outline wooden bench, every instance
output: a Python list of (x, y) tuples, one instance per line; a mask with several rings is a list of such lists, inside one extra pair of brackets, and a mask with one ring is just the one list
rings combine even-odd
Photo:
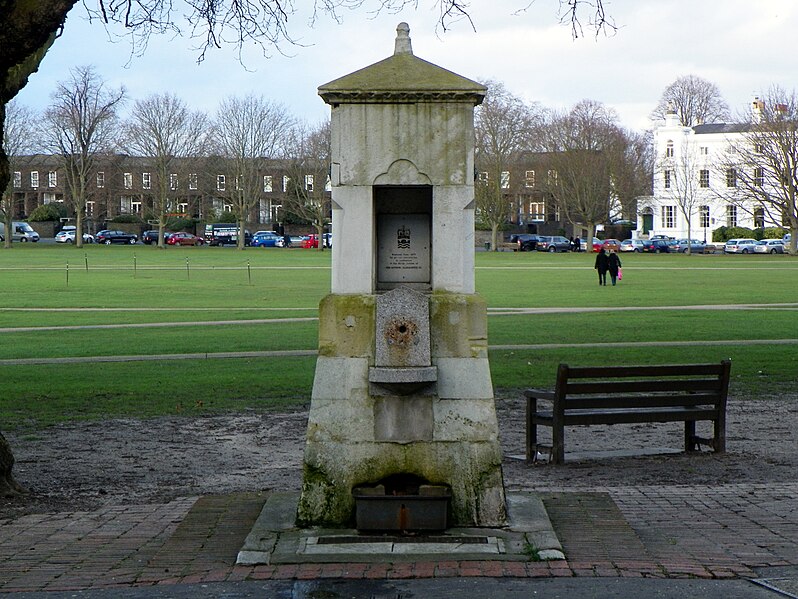
[[(653, 366), (622, 366), (576, 367), (560, 364), (558, 368), (555, 390), (551, 392), (529, 389), (523, 392), (527, 400), (526, 413), (527, 434), (526, 445), (526, 462), (534, 462), (540, 449), (548, 450), (551, 462), (559, 464), (564, 462), (564, 430), (565, 426), (661, 422), (684, 422), (684, 445), (687, 452), (698, 450), (702, 444), (711, 446), (715, 452), (725, 452), (726, 408), (731, 362), (723, 359), (719, 364), (696, 364)], [(696, 432), (696, 421), (713, 421), (713, 435), (711, 439), (697, 437)], [(550, 446), (538, 444), (537, 426), (552, 427), (552, 442)], [(550, 409), (539, 410), (538, 401), (551, 403)]]

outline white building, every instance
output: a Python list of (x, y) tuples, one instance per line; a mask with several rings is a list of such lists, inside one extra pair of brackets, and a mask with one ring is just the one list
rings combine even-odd
[[(638, 226), (635, 236), (641, 239), (660, 234), (675, 238), (687, 238), (688, 234), (693, 239), (712, 241), (712, 231), (720, 227), (779, 227), (782, 223), (771, 217), (753, 195), (747, 195), (739, 184), (740, 168), (751, 170), (745, 175), (749, 181), (761, 169), (751, 165), (732, 166), (732, 148), (746, 141), (749, 124), (704, 124), (688, 127), (681, 125), (675, 112), (666, 114), (665, 124), (654, 131), (656, 158), (653, 176), (653, 196), (641, 199), (638, 205)], [(754, 102), (755, 112), (758, 103)]]

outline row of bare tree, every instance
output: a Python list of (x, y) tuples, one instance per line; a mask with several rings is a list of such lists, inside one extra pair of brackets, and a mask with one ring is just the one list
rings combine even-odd
[(588, 239), (592, 238), (596, 224), (608, 222), (612, 204), (619, 205), (624, 213), (633, 212), (635, 197), (650, 193), (653, 154), (650, 134), (633, 132), (622, 127), (614, 110), (592, 100), (583, 100), (567, 111), (550, 110), (536, 103), (527, 103), (510, 93), (500, 82), (487, 82), (490, 92), (476, 113), (476, 164), (487, 176), (477, 181), (475, 193), (479, 218), (491, 228), (493, 249), (498, 248), (498, 230), (509, 220), (512, 204), (507, 200), (503, 175), (530, 153), (544, 153), (549, 176), (539, 185), (556, 204), (564, 220), (588, 228)]
[[(76, 214), (76, 244), (82, 244), (83, 221), (87, 204), (92, 198), (92, 185), (100, 158), (116, 152), (145, 157), (151, 162), (153, 187), (151, 216), (158, 221), (159, 246), (163, 247), (163, 235), (169, 213), (174, 211), (174, 192), (171, 174), (187, 167), (194, 160), (210, 155), (222, 157), (234, 182), (224, 194), (243, 229), (245, 219), (257, 205), (263, 188), (263, 174), (266, 161), (278, 158), (284, 161), (290, 182), (284, 209), (312, 223), (320, 234), (330, 219), (322, 185), (303, 185), (306, 173), (324, 177), (328, 171), (329, 153), (329, 123), (310, 126), (298, 120), (283, 106), (259, 96), (229, 97), (222, 101), (214, 117), (190, 109), (184, 101), (171, 94), (159, 94), (135, 102), (127, 119), (121, 121), (117, 112), (127, 99), (125, 89), (110, 89), (91, 67), (80, 67), (73, 70), (69, 79), (59, 83), (52, 96), (52, 102), (39, 120), (24, 107), (11, 102), (7, 109), (4, 145), (11, 160), (36, 148), (58, 157), (66, 181), (64, 197)], [(13, 209), (10, 186), (4, 194), (0, 205), (8, 232), (11, 225)], [(6, 248), (12, 237), (6, 234)]]

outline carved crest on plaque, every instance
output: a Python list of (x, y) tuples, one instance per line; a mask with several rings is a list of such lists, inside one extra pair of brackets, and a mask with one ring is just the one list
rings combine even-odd
[(401, 249), (409, 249), (411, 245), (410, 237), (411, 233), (410, 229), (402, 225), (397, 231), (397, 247)]

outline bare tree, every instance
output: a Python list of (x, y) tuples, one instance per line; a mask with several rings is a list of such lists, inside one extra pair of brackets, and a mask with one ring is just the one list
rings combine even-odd
[(221, 156), (231, 170), (232, 185), (227, 186), (226, 197), (232, 206), (239, 225), (238, 246), (240, 250), (245, 247), (245, 227), (246, 219), (258, 203), (263, 190), (263, 174), (267, 160), (281, 157), (285, 154), (284, 144), (289, 138), (295, 119), (283, 105), (267, 100), (261, 96), (250, 95), (243, 98), (230, 97), (222, 101), (218, 109), (215, 124), (215, 132)]
[(553, 115), (545, 129), (545, 145), (549, 153), (549, 171), (546, 183), (548, 190), (555, 198), (564, 218), (572, 223), (585, 226), (588, 231), (587, 238), (589, 247), (597, 224), (606, 222), (609, 217), (613, 188), (612, 180), (625, 147), (615, 112), (598, 102), (584, 100), (573, 107), (567, 114)]
[(330, 125), (328, 120), (312, 128), (303, 125), (296, 128), (290, 148), (285, 175), (288, 179), (287, 191), (282, 209), (310, 222), (316, 230), (319, 241), (318, 249), (322, 252), (324, 248), (323, 237), (324, 229), (331, 221), (331, 198), (329, 188), (329, 173), (331, 148)]
[(693, 217), (698, 214), (699, 207), (704, 200), (705, 195), (702, 191), (701, 176), (707, 177), (704, 187), (709, 186), (709, 179), (710, 165), (701, 161), (695, 146), (684, 140), (679, 148), (674, 150), (674, 156), (666, 156), (661, 159), (661, 167), (657, 172), (662, 172), (665, 179), (665, 193), (671, 193), (670, 199), (674, 202), (685, 219), (687, 227), (688, 252), (692, 254), (692, 229)]
[(90, 180), (95, 171), (95, 162), (97, 155), (110, 152), (115, 146), (116, 126), (117, 119), (116, 110), (124, 101), (125, 89), (110, 90), (90, 65), (73, 69), (69, 80), (60, 82), (52, 96), (53, 102), (45, 112), (41, 135), (43, 142), (49, 151), (59, 156), (66, 180), (66, 197), (74, 210), (76, 221), (75, 243), (79, 248), (83, 242), (83, 221), (86, 211), (86, 206), (92, 195)]
[(164, 232), (168, 213), (174, 209), (174, 194), (180, 182), (173, 177), (192, 159), (197, 159), (207, 150), (210, 125), (207, 116), (201, 112), (189, 110), (183, 101), (171, 94), (156, 95), (137, 101), (124, 128), (122, 146), (128, 153), (153, 159), (155, 175), (152, 211), (158, 222), (158, 247), (164, 248)]
[(767, 214), (772, 222), (781, 222), (787, 225), (791, 231), (790, 253), (794, 255), (798, 252), (796, 245), (798, 235), (798, 97), (795, 91), (788, 92), (778, 87), (772, 87), (767, 93), (756, 100), (753, 113), (743, 134), (729, 144), (726, 161), (720, 168), (734, 172), (735, 186), (729, 189), (728, 200), (740, 203), (751, 200)]
[(696, 75), (689, 75), (680, 77), (665, 89), (658, 104), (651, 114), (652, 120), (663, 121), (667, 112), (672, 110), (676, 112), (682, 126), (689, 127), (705, 123), (723, 122), (729, 118), (729, 107), (715, 84)]
[(485, 99), (475, 112), (476, 143), (475, 148), (475, 162), (477, 170), (481, 173), (475, 184), (476, 216), (491, 228), (491, 249), (496, 252), (498, 245), (498, 229), (508, 221), (512, 211), (512, 204), (505, 195), (509, 182), (510, 167), (520, 152), (533, 149), (534, 132), (541, 120), (540, 113), (536, 106), (531, 106), (509, 92), (501, 82), (489, 81), (484, 83), (488, 89)]
[[(12, 101), (6, 107), (2, 144), (9, 158), (10, 172), (17, 168), (24, 155), (32, 151), (34, 132), (33, 124), (35, 120), (35, 114), (29, 108)], [(3, 191), (0, 201), (0, 215), (2, 216), (5, 230), (4, 239), (4, 248), (10, 248), (12, 244), (12, 225), (14, 213), (13, 188), (13, 181), (9, 179), (8, 184)]]

